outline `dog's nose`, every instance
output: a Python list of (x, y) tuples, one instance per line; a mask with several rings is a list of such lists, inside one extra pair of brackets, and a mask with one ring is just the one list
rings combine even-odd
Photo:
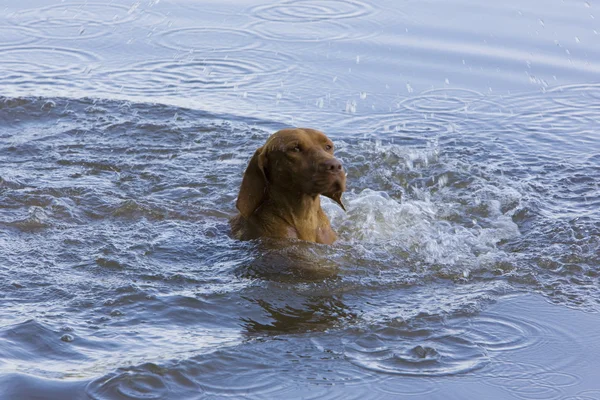
[(341, 162), (338, 160), (334, 158), (325, 161), (320, 164), (320, 171), (324, 172), (328, 172), (335, 173), (341, 171), (342, 171), (343, 167)]

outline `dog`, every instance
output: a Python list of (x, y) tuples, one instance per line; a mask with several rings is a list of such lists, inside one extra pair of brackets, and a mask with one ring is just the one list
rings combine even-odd
[(334, 144), (325, 134), (317, 130), (304, 128), (292, 128), (278, 131), (270, 136), (264, 145), (256, 150), (244, 173), (236, 204), (239, 214), (230, 220), (231, 228), (234, 237), (241, 240), (250, 240), (264, 237), (278, 239), (291, 238), (311, 242), (326, 244), (333, 244), (338, 237), (330, 225), (330, 221), (321, 208), (320, 194), (333, 200), (345, 211), (341, 198), (346, 186), (346, 175), (342, 164), (334, 155)]

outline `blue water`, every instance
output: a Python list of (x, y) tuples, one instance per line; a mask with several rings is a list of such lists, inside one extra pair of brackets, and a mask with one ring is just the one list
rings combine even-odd
[[(463, 0), (422, 2), (315, 0), (262, 3), (252, 0), (209, 2), (165, 0), (133, 2), (12, 2), (0, 5), (0, 399), (377, 398), (600, 399), (598, 383), (600, 287), (600, 69), (598, 4), (582, 1), (512, 1), (495, 4)], [(271, 133), (288, 125), (320, 128), (336, 142), (336, 153), (347, 169), (346, 213), (326, 199), (324, 206), (340, 239), (331, 247), (294, 241), (284, 248), (267, 243), (235, 241), (229, 235), (228, 218), (236, 213), (234, 203), (246, 162)]]

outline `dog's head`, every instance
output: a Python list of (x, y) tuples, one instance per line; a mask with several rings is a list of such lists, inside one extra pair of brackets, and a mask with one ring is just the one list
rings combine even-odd
[(334, 200), (344, 209), (341, 199), (342, 193), (345, 189), (345, 172), (340, 161), (334, 157), (334, 144), (324, 133), (312, 129), (295, 128), (280, 130), (272, 135), (262, 147), (256, 150), (245, 172), (236, 205), (241, 214), (247, 218), (258, 208), (266, 198), (270, 186), (278, 193), (291, 196), (299, 196), (306, 195), (313, 196), (324, 195)]

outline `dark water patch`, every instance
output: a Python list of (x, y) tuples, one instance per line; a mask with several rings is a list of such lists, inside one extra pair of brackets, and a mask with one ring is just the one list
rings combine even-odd
[[(548, 351), (560, 343), (568, 348), (557, 350), (551, 358), (556, 365), (567, 366), (581, 356), (570, 351), (577, 348), (572, 331), (564, 331), (552, 325), (543, 316), (531, 318), (530, 311), (523, 310), (526, 316), (506, 318), (503, 312), (469, 316), (456, 314), (448, 319), (426, 314), (410, 320), (392, 320), (376, 327), (366, 325), (312, 333), (308, 335), (290, 333), (273, 336), (255, 333), (244, 343), (186, 359), (120, 369), (94, 381), (86, 389), (90, 396), (135, 388), (142, 392), (150, 381), (151, 387), (166, 391), (171, 395), (193, 391), (204, 396), (242, 396), (250, 398), (279, 397), (291, 393), (305, 393), (307, 398), (334, 398), (350, 389), (357, 398), (372, 395), (374, 390), (384, 395), (432, 395), (439, 391), (447, 373), (468, 383), (470, 375), (476, 375), (488, 385), (520, 398), (553, 398), (580, 384), (581, 378), (575, 374), (556, 371), (535, 362), (510, 364), (508, 355), (517, 351), (541, 350)], [(521, 307), (518, 301), (510, 307)]]
[(34, 320), (29, 320), (24, 322), (3, 328), (0, 333), (0, 337), (3, 343), (0, 346), (0, 351), (3, 359), (18, 363), (30, 363), (31, 355), (35, 354), (38, 361), (46, 361), (53, 360), (64, 363), (81, 361), (86, 359), (85, 355), (77, 351), (75, 347), (71, 346), (68, 342), (73, 340), (60, 340), (64, 336), (59, 332), (53, 331), (43, 324)]
[[(87, 378), (86, 390), (90, 397), (199, 396), (278, 397), (301, 391), (308, 397), (337, 397), (334, 387), (356, 388), (357, 397), (369, 397), (369, 385), (375, 385), (381, 395), (435, 393), (443, 376), (480, 376), (506, 355), (518, 352), (538, 352), (547, 347), (544, 337), (563, 338), (565, 334), (534, 318), (530, 320), (516, 314), (485, 312), (495, 301), (516, 290), (541, 292), (555, 303), (595, 311), (598, 283), (595, 211), (594, 151), (589, 149), (581, 159), (561, 160), (553, 151), (527, 152), (519, 144), (520, 137), (488, 108), (503, 99), (493, 97), (465, 121), (458, 110), (465, 104), (477, 110), (479, 94), (456, 92), (430, 93), (381, 116), (406, 117), (407, 128), (369, 128), (380, 123), (375, 116), (356, 116), (354, 129), (345, 120), (329, 133), (348, 172), (347, 213), (328, 200), (322, 202), (340, 238), (334, 246), (278, 241), (241, 242), (231, 239), (227, 219), (236, 212), (234, 204), (242, 173), (252, 152), (263, 144), (273, 127), (268, 123), (167, 106), (93, 99), (71, 100), (55, 98), (3, 99), (0, 117), (9, 127), (3, 136), (23, 149), (22, 153), (3, 153), (0, 219), (5, 229), (0, 236), (0, 271), (3, 309), (0, 318), (9, 327), (14, 316), (52, 323), (49, 334), (67, 353), (63, 358), (77, 360), (77, 367), (23, 361), (33, 350), (27, 343), (16, 346), (24, 372), (53, 377), (59, 368), (70, 377)], [(409, 387), (389, 376), (428, 379), (426, 387)], [(501, 128), (491, 128), (490, 121), (497, 117)], [(560, 139), (543, 146), (562, 146)]]
[[(358, 397), (366, 394), (365, 384), (376, 382), (378, 378), (374, 375), (360, 371), (349, 370), (345, 368), (334, 371), (330, 367), (340, 359), (340, 355), (325, 349), (322, 344), (314, 344), (301, 338), (288, 337), (278, 340), (256, 341), (250, 342), (241, 349), (236, 347), (218, 350), (210, 355), (197, 357), (175, 364), (164, 365), (158, 368), (146, 365), (140, 367), (145, 374), (152, 373), (152, 377), (157, 380), (159, 385), (169, 385), (170, 393), (187, 393), (191, 391), (207, 396), (241, 396), (252, 398), (276, 397), (297, 394), (299, 390), (308, 398), (329, 398), (330, 389), (337, 385), (348, 385), (355, 388)], [(138, 368), (120, 372), (114, 378), (110, 376), (94, 382), (88, 386), (88, 392), (92, 397), (100, 384), (115, 391), (127, 384), (126, 378), (131, 375), (134, 379)], [(281, 351), (292, 338), (302, 340), (295, 350)], [(276, 361), (264, 363), (264, 354), (270, 354)], [(143, 384), (145, 377), (141, 374), (139, 381)], [(313, 354), (316, 347), (322, 349)], [(178, 382), (174, 382), (173, 376), (177, 376)], [(133, 379), (130, 384), (136, 384)]]
[(84, 400), (88, 398), (85, 394), (84, 389), (87, 382), (83, 381), (65, 381), (51, 380), (21, 373), (12, 373), (0, 376), (0, 385), (3, 389), (1, 395), (2, 399), (23, 399), (25, 398), (34, 400), (53, 399), (63, 399)]
[[(167, 395), (191, 395), (191, 393), (170, 390), (169, 380), (179, 378), (176, 376), (172, 377), (168, 374), (162, 373), (161, 368), (153, 364), (146, 364), (139, 367), (129, 369), (124, 372), (118, 372), (92, 383), (87, 386), (86, 391), (88, 396), (94, 399), (110, 399), (114, 398), (137, 399), (160, 399), (167, 398)], [(195, 395), (200, 395), (196, 391)]]

